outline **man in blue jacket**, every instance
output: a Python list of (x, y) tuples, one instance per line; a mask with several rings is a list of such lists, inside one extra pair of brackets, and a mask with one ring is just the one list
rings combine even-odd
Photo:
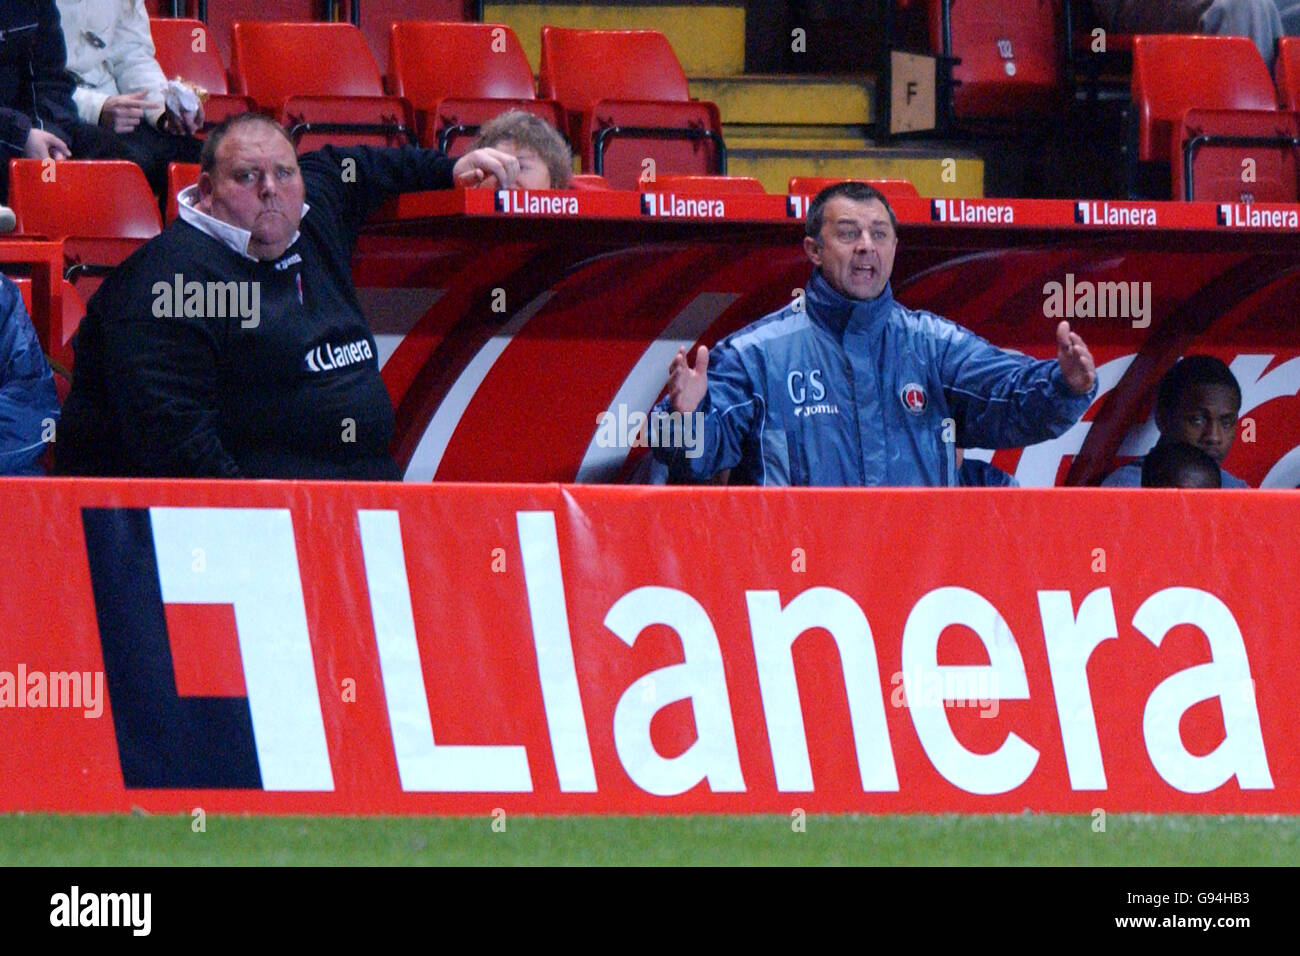
[(907, 309), (893, 299), (889, 283), (897, 247), (896, 219), (883, 195), (864, 183), (839, 183), (821, 191), (809, 206), (804, 249), (816, 268), (802, 298), (723, 339), (711, 353), (701, 345), (692, 368), (684, 348), (672, 360), (666, 398), (655, 408), (658, 416), (693, 416), (691, 434), (704, 436), (689, 448), (668, 443), (653, 448), (675, 481), (700, 481), (732, 468), (732, 480), (764, 485), (951, 486), (959, 485), (956, 447), (1020, 447), (1060, 435), (1080, 418), (1096, 394), (1095, 364), (1083, 340), (1062, 321), (1057, 328), (1058, 359), (1041, 361), (1004, 352), (964, 328), (927, 312)]
[(45, 439), (53, 436), (53, 427), (60, 414), (52, 372), (44, 357), (18, 288), (10, 279), (0, 274), (0, 476), (43, 474), (38, 462), (45, 449)]

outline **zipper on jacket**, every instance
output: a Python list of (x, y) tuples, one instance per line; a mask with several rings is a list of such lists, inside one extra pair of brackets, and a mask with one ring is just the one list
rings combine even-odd
[(7, 30), (0, 29), (0, 42), (3, 42), (10, 38), (26, 33), (35, 31), (39, 25), (38, 20), (33, 22), (10, 28)]

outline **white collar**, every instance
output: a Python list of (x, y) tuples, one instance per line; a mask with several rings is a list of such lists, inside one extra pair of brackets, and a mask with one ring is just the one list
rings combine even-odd
[[(197, 185), (190, 185), (178, 193), (177, 200), (179, 217), (196, 228), (223, 243), (237, 253), (252, 261), (261, 261), (247, 252), (251, 236), (249, 231), (215, 218), (197, 208), (199, 193)], [(290, 247), (299, 239), (300, 231), (295, 231), (286, 248)], [(301, 215), (306, 215), (310, 208), (304, 201)]]

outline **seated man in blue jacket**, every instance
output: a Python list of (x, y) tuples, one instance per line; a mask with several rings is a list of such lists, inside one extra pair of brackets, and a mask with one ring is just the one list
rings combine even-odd
[(45, 359), (17, 286), (7, 277), (0, 275), (0, 476), (39, 475), (43, 473), (38, 461), (46, 449), (46, 440), (54, 437), (53, 428), (60, 414), (52, 372)]
[(723, 339), (711, 353), (701, 345), (693, 369), (683, 348), (672, 360), (667, 395), (655, 411), (661, 415), (697, 415), (694, 435), (704, 434), (695, 447), (654, 447), (675, 480), (701, 481), (724, 469), (732, 468), (732, 480), (764, 485), (953, 486), (960, 484), (955, 449), (1019, 447), (1061, 435), (1085, 412), (1096, 392), (1095, 362), (1081, 338), (1063, 320), (1057, 328), (1058, 359), (1041, 361), (1004, 352), (968, 330), (928, 312), (907, 309), (893, 299), (889, 282), (897, 247), (896, 219), (883, 195), (865, 183), (841, 183), (823, 189), (809, 206), (804, 248), (815, 269), (802, 298)]

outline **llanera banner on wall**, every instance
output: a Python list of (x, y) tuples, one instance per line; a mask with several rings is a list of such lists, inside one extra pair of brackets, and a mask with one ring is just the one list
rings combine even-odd
[(481, 813), (892, 812), (1300, 812), (1297, 596), (1300, 493), (1136, 491), (1102, 489), (812, 490), (643, 488), (548, 485), (390, 485), (8, 479), (0, 481), (0, 811), (208, 810), (301, 813)]

